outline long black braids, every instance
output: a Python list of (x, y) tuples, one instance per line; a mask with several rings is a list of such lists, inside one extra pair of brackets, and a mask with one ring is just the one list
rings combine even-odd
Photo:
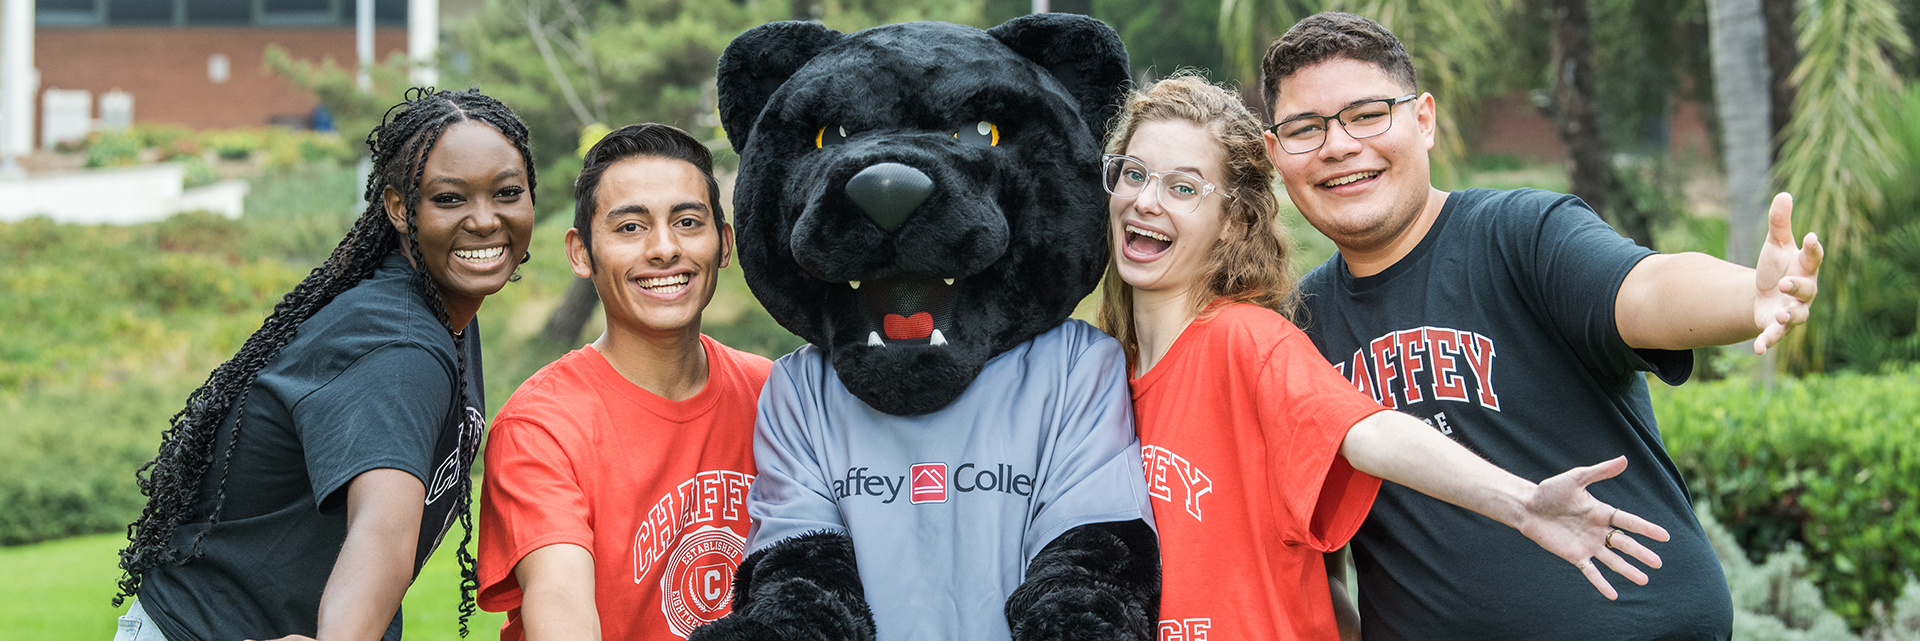
[[(530, 198), (537, 183), (526, 126), (501, 103), (474, 90), (451, 92), (416, 87), (407, 92), (405, 101), (391, 108), (367, 138), (374, 166), (364, 193), (368, 206), (330, 257), (290, 291), (233, 358), (215, 368), (206, 381), (189, 396), (185, 407), (171, 418), (157, 456), (135, 474), (148, 502), (137, 520), (128, 526), (129, 545), (120, 552), (121, 577), (114, 606), (137, 594), (146, 571), (164, 564), (180, 564), (202, 555), (201, 541), (218, 523), (227, 497), (226, 474), (242, 430), (247, 394), (262, 369), (290, 342), (299, 326), (336, 297), (372, 275), (387, 254), (401, 247), (401, 237), (390, 221), (382, 197), (387, 186), (398, 190), (407, 206), (405, 244), (415, 268), (411, 283), (444, 325), (450, 319), (437, 286), (428, 273), (417, 243), (416, 210), (425, 161), (441, 134), (454, 123), (470, 120), (486, 122), (511, 141), (523, 159)], [(458, 555), (462, 575), (461, 636), (466, 636), (478, 585), (474, 559), (466, 549), (472, 538), (470, 475), (479, 445), (479, 426), (472, 423), (467, 408), (465, 335), (450, 328), (459, 369), (452, 408), (462, 413), (457, 513), (464, 532)], [(186, 551), (171, 544), (180, 526), (193, 516), (195, 503), (213, 463), (220, 424), (231, 415), (234, 429), (221, 456), (221, 472), (207, 524)]]

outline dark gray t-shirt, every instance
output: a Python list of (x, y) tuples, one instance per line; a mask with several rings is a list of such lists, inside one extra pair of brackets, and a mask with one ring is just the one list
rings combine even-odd
[(1475, 189), (1452, 193), (1430, 232), (1412, 252), (1381, 274), (1355, 279), (1338, 254), (1303, 279), (1305, 329), (1323, 355), (1360, 388), (1384, 405), (1414, 415), (1504, 469), (1535, 482), (1572, 468), (1626, 455), (1630, 465), (1622, 475), (1589, 487), (1594, 497), (1660, 524), (1674, 536), (1669, 543), (1646, 542), (1665, 562), (1644, 588), (1602, 569), (1621, 597), (1609, 603), (1575, 568), (1504, 525), (1390, 482), (1383, 484), (1370, 516), (1353, 541), (1366, 639), (1725, 639), (1731, 633), (1731, 603), (1724, 576), (1691, 508), (1684, 481), (1663, 448), (1642, 371), (1652, 371), (1671, 384), (1681, 384), (1692, 371), (1690, 352), (1632, 349), (1618, 336), (1613, 302), (1625, 275), (1651, 252), (1618, 235), (1573, 196), (1535, 190), (1497, 191)]
[[(164, 565), (147, 572), (138, 599), (165, 635), (173, 641), (267, 639), (293, 634), (315, 635), (319, 600), (345, 537), (347, 485), (358, 473), (388, 467), (414, 474), (428, 489), (414, 568), (416, 574), (457, 517), (460, 445), (476, 442), (484, 425), (480, 346), (476, 323), (465, 329), (468, 404), (456, 408), (451, 404), (457, 372), (453, 340), (412, 287), (406, 260), (390, 254), (374, 275), (336, 298), (301, 325), (292, 341), (264, 368), (249, 392), (239, 443), (232, 456), (220, 522), (203, 541), (204, 556), (179, 566)], [(190, 550), (214, 504), (221, 471), (218, 457), (203, 483), (195, 508), (172, 540), (177, 549)], [(232, 440), (235, 423), (231, 414), (218, 433), (213, 452), (222, 453)], [(397, 613), (383, 638), (400, 639), (401, 618)]]
[(789, 537), (816, 531), (845, 532), (853, 538), (862, 583), (882, 641), (994, 640), (1011, 638), (1003, 612), (1004, 601), (1021, 584), (1027, 564), (1057, 536), (1082, 524), (1139, 520), (1152, 523), (1121, 349), (1116, 341), (1081, 321), (1073, 320), (993, 358), (956, 402), (932, 414), (903, 417), (875, 411), (849, 393), (820, 349), (807, 345), (777, 361), (760, 399), (755, 432), (756, 477), (747, 500), (754, 523), (748, 542), (751, 554)]

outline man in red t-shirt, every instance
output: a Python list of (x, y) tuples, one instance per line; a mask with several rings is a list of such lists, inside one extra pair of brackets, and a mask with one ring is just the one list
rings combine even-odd
[(734, 240), (720, 205), (708, 150), (680, 129), (650, 123), (620, 128), (592, 146), (575, 187), (575, 227), (566, 233), (568, 256), (576, 275), (591, 278), (603, 304), (607, 329), (596, 341), (553, 362), (522, 384), (496, 417), (487, 449), (479, 545), (480, 607), (508, 613), (502, 641), (561, 639), (676, 639), (728, 613), (734, 570), (742, 560), (750, 522), (744, 499), (754, 476), (752, 441), (756, 399), (771, 369), (769, 360), (725, 347), (700, 333), (700, 315), (713, 296), (719, 269), (728, 264)]

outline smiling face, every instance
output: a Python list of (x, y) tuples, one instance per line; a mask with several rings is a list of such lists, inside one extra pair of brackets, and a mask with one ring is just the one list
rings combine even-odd
[[(1162, 202), (1164, 178), (1153, 180), (1136, 198), (1111, 197), (1109, 201), (1111, 243), (1120, 276), (1140, 297), (1185, 296), (1204, 283), (1208, 255), (1225, 234), (1224, 196), (1218, 192), (1206, 195), (1192, 212), (1172, 212)], [(1205, 128), (1184, 120), (1155, 120), (1138, 125), (1124, 153), (1140, 160), (1153, 172), (1178, 171), (1197, 176), (1218, 186), (1229, 183), (1225, 171), (1225, 150)]]
[[(501, 290), (528, 249), (535, 214), (523, 158), (511, 141), (490, 125), (472, 120), (456, 123), (444, 131), (424, 163), (415, 218), (420, 254), (452, 318), (471, 315), (486, 296)], [(405, 207), (399, 191), (389, 186), (383, 191), (386, 209), (397, 230), (406, 233)]]
[(575, 274), (592, 279), (604, 305), (610, 331), (665, 335), (699, 331), (701, 314), (714, 295), (719, 269), (729, 264), (733, 241), (731, 227), (715, 220), (705, 179), (695, 165), (681, 160), (651, 156), (637, 156), (614, 162), (602, 175), (597, 188), (591, 234), (593, 244), (591, 256), (575, 229), (567, 233), (568, 254)]
[[(1376, 250), (1394, 243), (1413, 230), (1432, 190), (1428, 152), (1434, 144), (1434, 100), (1429, 93), (1391, 109), (1392, 126), (1383, 134), (1355, 140), (1340, 123), (1330, 124), (1324, 145), (1310, 152), (1292, 155), (1279, 148), (1272, 133), (1265, 134), (1269, 154), (1282, 177), (1289, 196), (1305, 218), (1346, 252)], [(1360, 101), (1392, 99), (1413, 90), (1395, 81), (1379, 66), (1346, 58), (1335, 58), (1301, 69), (1281, 80), (1273, 115), (1276, 123), (1307, 114), (1332, 115)]]

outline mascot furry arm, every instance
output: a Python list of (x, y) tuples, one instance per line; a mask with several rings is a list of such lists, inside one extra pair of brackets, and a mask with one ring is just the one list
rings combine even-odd
[(842, 34), (810, 22), (773, 23), (748, 31), (729, 45), (719, 64), (720, 109), (730, 140), (743, 159), (735, 194), (741, 261), (751, 288), (775, 319), (811, 344), (780, 360), (761, 400), (755, 447), (760, 472), (748, 500), (755, 522), (751, 554), (736, 572), (731, 615), (694, 631), (691, 641), (763, 639), (1152, 639), (1156, 624), (1160, 567), (1118, 343), (1068, 316), (1103, 275), (1107, 259), (1105, 194), (1100, 184), (1099, 147), (1127, 83), (1126, 52), (1111, 28), (1084, 16), (1047, 14), (1019, 18), (988, 31), (941, 23), (907, 23)]

